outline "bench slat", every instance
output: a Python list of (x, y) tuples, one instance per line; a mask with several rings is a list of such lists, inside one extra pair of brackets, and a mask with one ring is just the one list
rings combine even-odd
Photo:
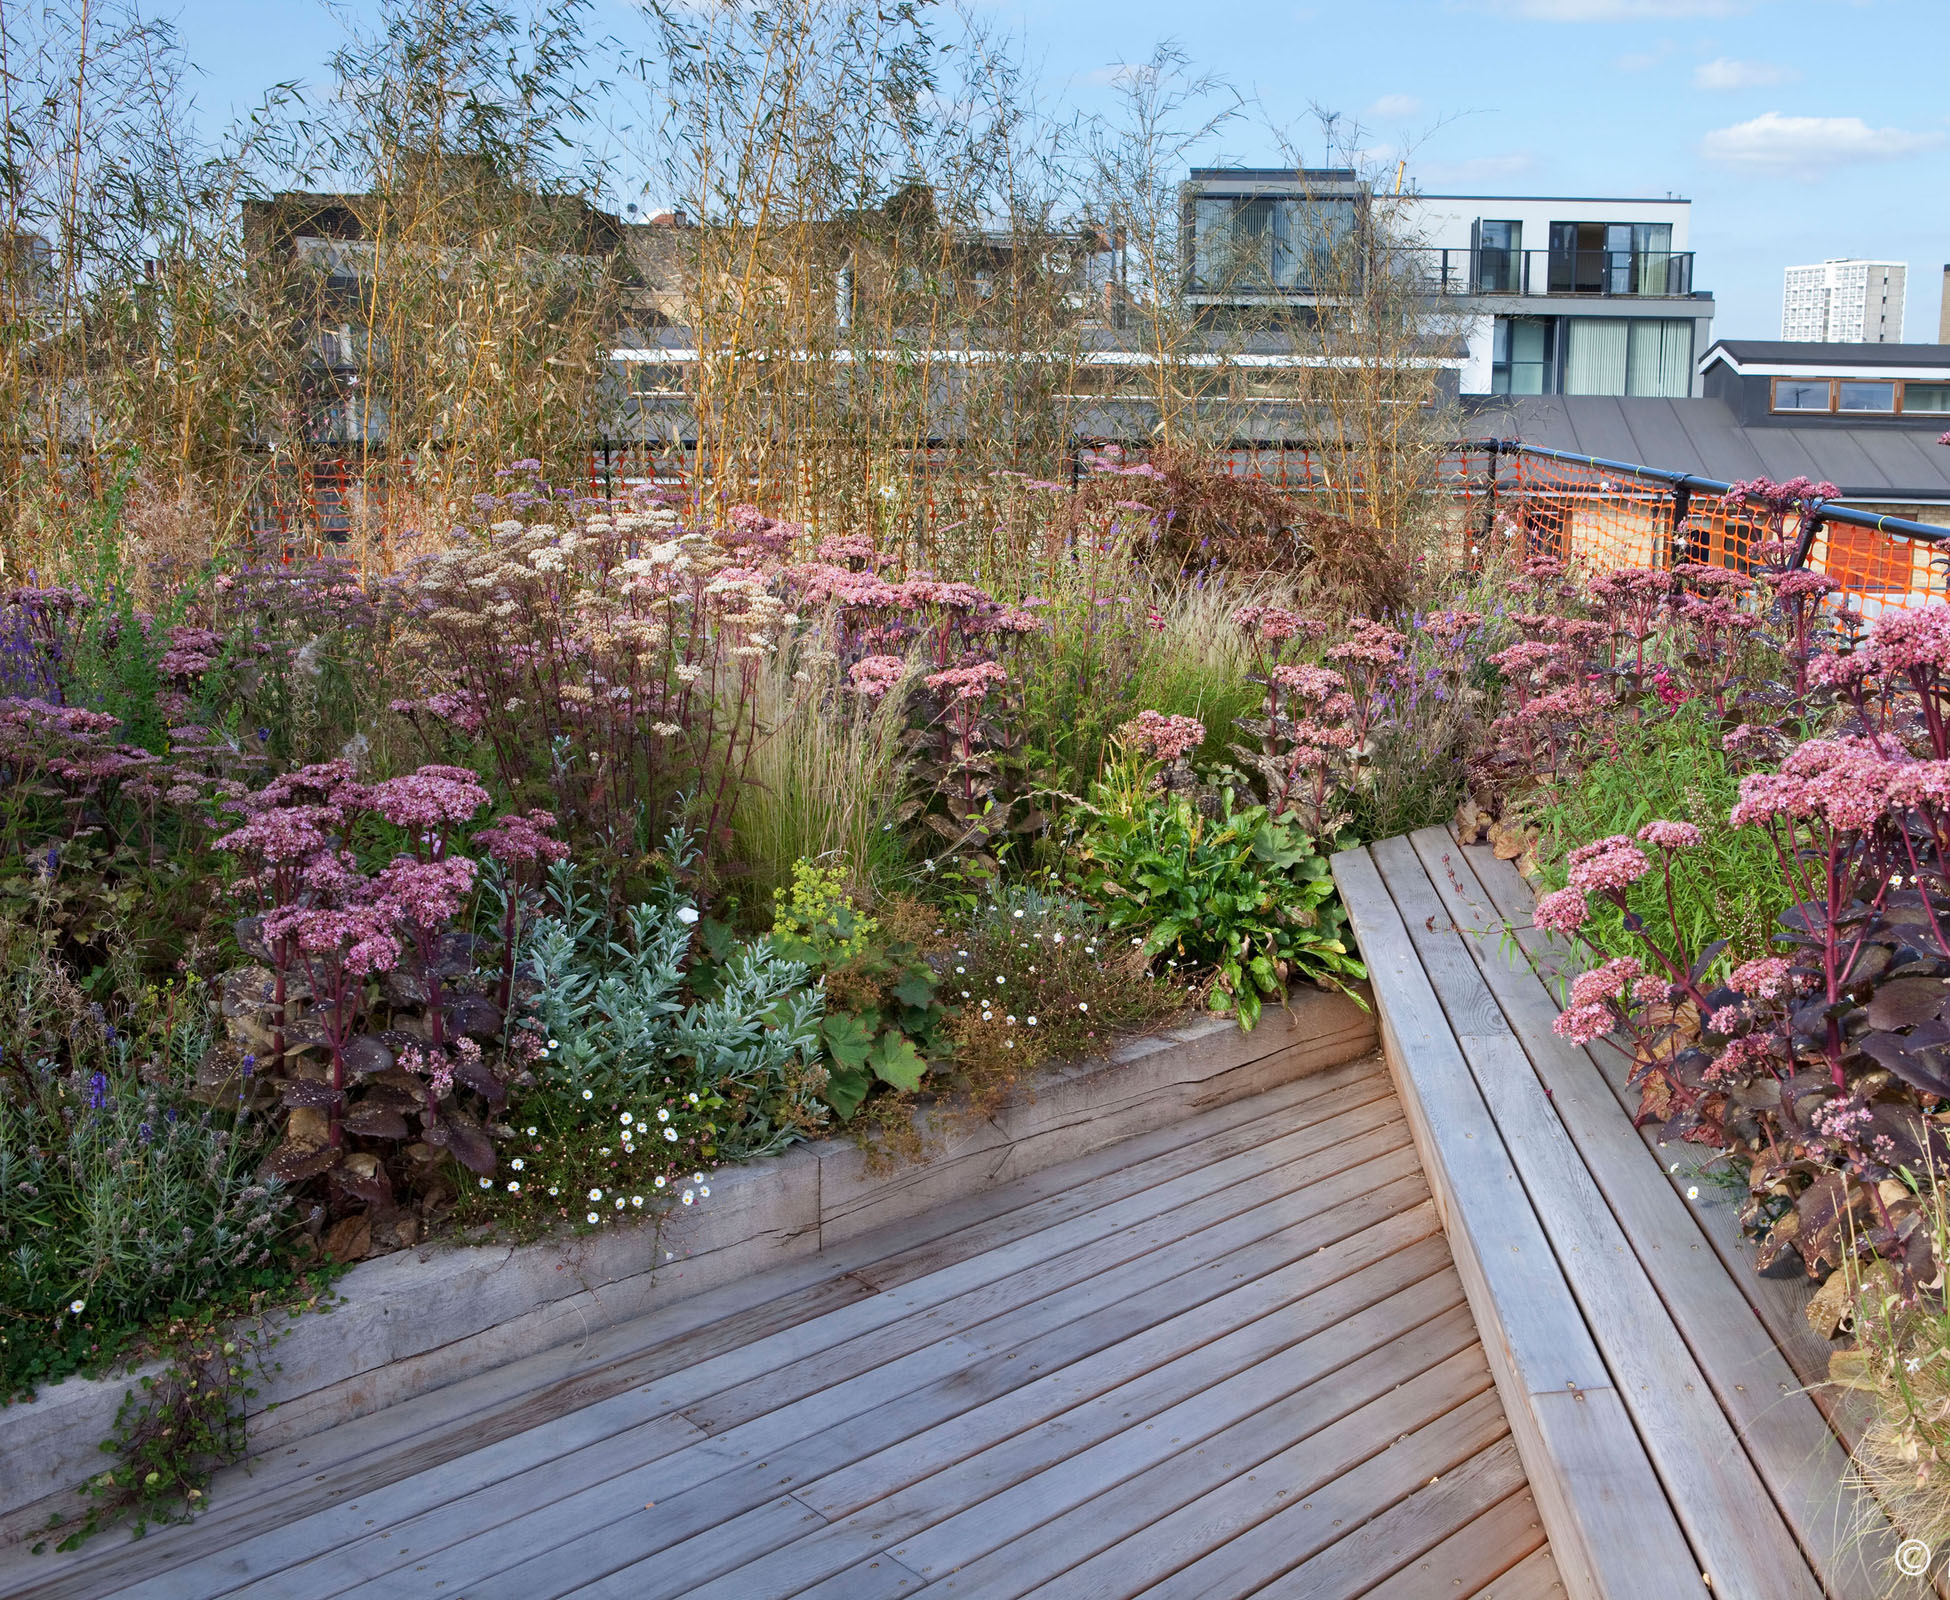
[(1700, 1591), (1699, 1571), (1571, 1292), (1394, 904), (1367, 850), (1337, 853), (1333, 871), (1373, 981), (1385, 1051), (1485, 1347), (1566, 1591), (1578, 1600), (1622, 1600), (1646, 1594), (1681, 1595)]

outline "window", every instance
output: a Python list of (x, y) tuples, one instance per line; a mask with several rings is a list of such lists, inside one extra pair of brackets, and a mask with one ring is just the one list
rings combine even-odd
[(1950, 383), (1926, 383), (1906, 382), (1903, 387), (1902, 410), (1906, 413), (1950, 413)]
[(1335, 251), (1354, 234), (1356, 204), (1351, 200), (1268, 197), (1204, 197), (1196, 199), (1193, 210), (1195, 288), (1207, 290), (1310, 290), (1326, 277)]
[(1648, 223), (1554, 223), (1550, 224), (1549, 292), (1614, 295), (1655, 295), (1684, 294), (1690, 290), (1686, 269), (1689, 258), (1672, 253), (1672, 225)]
[(1557, 319), (1535, 318), (1498, 318), (1495, 323), (1491, 393), (1510, 395), (1538, 395), (1557, 392), (1555, 357)]
[(1475, 293), (1518, 293), (1522, 287), (1523, 273), (1521, 221), (1480, 220), (1476, 225)]
[(1773, 385), (1773, 410), (1777, 412), (1829, 412), (1831, 405), (1831, 386), (1829, 380), (1775, 379)]
[(1896, 409), (1896, 384), (1892, 381), (1841, 380), (1839, 387), (1840, 393), (1839, 410), (1845, 412), (1894, 413)]
[(1692, 323), (1684, 319), (1578, 318), (1566, 319), (1569, 337), (1563, 391), (1570, 394), (1680, 398), (1691, 393)]

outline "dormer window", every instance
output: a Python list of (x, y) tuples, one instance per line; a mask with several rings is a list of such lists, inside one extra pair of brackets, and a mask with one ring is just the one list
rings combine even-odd
[(1831, 383), (1827, 380), (1803, 380), (1775, 379), (1773, 389), (1773, 409), (1778, 412), (1812, 412), (1827, 413), (1831, 408)]
[(1839, 410), (1843, 412), (1894, 414), (1896, 410), (1897, 384), (1893, 381), (1841, 380), (1839, 384)]
[(1950, 413), (1950, 383), (1878, 378), (1776, 378), (1771, 380), (1771, 410), (1775, 415), (1802, 414), (1866, 416), (1935, 415)]

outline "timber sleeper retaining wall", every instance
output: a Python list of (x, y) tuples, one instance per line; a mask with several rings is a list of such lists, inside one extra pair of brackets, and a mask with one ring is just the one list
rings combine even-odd
[[(360, 1263), (339, 1282), (335, 1307), (289, 1321), (269, 1354), (273, 1364), (251, 1403), (249, 1452), (254, 1457), (397, 1402), (594, 1332), (934, 1207), (1368, 1053), (1377, 1046), (1374, 1017), (1345, 996), (1307, 988), (1244, 1034), (1229, 1020), (1201, 1016), (1118, 1045), (1106, 1055), (1039, 1072), (1030, 1090), (984, 1121), (925, 1104), (914, 1113), (931, 1151), (924, 1159), (879, 1169), (855, 1142), (840, 1138), (799, 1145), (777, 1157), (714, 1172), (707, 1205), (673, 1209), (659, 1228), (647, 1223), (521, 1245), (423, 1246)], [(71, 1378), (0, 1412), (0, 1542), (14, 1542), (37, 1531), (105, 1461), (99, 1445), (111, 1435), (122, 1399), (150, 1368), (109, 1378)]]

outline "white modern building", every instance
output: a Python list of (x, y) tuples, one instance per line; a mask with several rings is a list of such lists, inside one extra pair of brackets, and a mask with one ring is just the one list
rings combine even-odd
[[(1376, 207), (1390, 213), (1389, 231), (1405, 239), (1431, 291), (1452, 305), (1467, 351), (1460, 382), (1462, 394), (1568, 394), (1681, 397), (1696, 393), (1695, 362), (1710, 342), (1713, 296), (1695, 288), (1689, 237), (1690, 202), (1683, 199), (1453, 195), (1375, 196), (1343, 169), (1198, 169), (1186, 186), (1185, 221), (1191, 236), (1190, 289), (1217, 309), (1309, 302), (1307, 240), (1330, 237)], [(1263, 257), (1265, 270), (1246, 283), (1234, 271), (1220, 279), (1215, 266)]]
[(1781, 340), (1792, 342), (1853, 343), (1898, 343), (1902, 342), (1906, 277), (1906, 263), (1837, 258), (1815, 265), (1788, 267), (1785, 272)]

